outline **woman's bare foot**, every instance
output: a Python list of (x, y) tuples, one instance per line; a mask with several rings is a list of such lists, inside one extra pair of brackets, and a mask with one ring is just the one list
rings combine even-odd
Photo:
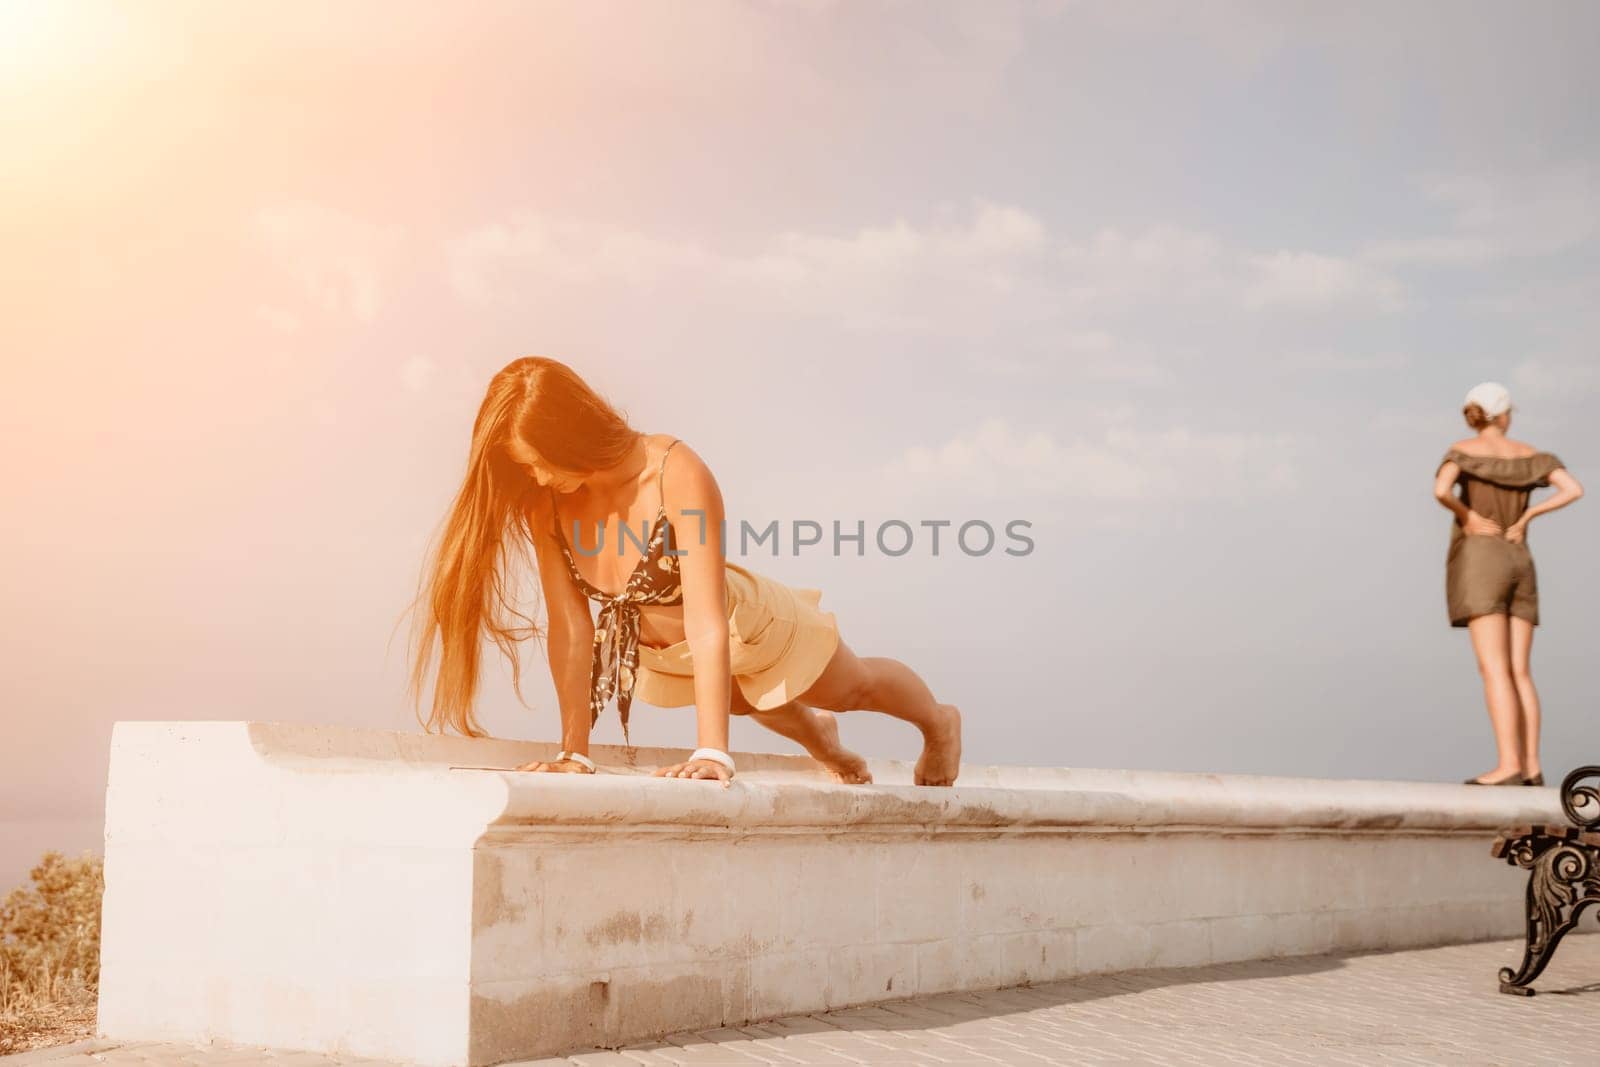
[(845, 784), (869, 784), (872, 779), (867, 763), (862, 757), (842, 746), (836, 718), (832, 712), (821, 709), (810, 709), (815, 718), (816, 738), (812, 745), (807, 746), (810, 754), (829, 771), (836, 780)]
[(791, 701), (772, 709), (760, 710), (752, 708), (746, 713), (764, 726), (798, 743), (838, 781), (847, 784), (869, 784), (872, 779), (865, 760), (842, 745), (836, 718), (832, 712), (803, 704), (797, 701)]
[(915, 767), (914, 782), (919, 785), (951, 786), (958, 776), (961, 751), (961, 716), (958, 708), (952, 704), (938, 704), (939, 713), (933, 724), (924, 731), (924, 749)]

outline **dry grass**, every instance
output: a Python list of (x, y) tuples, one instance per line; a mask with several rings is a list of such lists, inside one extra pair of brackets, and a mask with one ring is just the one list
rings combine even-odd
[(13, 891), (0, 906), (0, 1055), (69, 1042), (90, 1036), (94, 1029), (99, 970), (100, 924), (103, 872), (101, 859), (90, 855), (71, 860), (50, 851), (31, 872), (31, 885)]

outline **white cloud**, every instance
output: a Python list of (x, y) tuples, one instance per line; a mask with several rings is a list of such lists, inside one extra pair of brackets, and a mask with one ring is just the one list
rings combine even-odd
[(314, 202), (298, 201), (259, 210), (253, 223), (258, 241), (279, 266), (297, 280), (310, 300), (328, 312), (349, 315), (365, 323), (374, 320), (381, 302), (383, 273), (399, 244), (402, 232), (398, 226), (375, 224)]
[(1171, 227), (1154, 227), (1133, 234), (1114, 228), (1100, 230), (1088, 242), (1064, 245), (1059, 252), (1069, 274), (1064, 295), (1075, 306), (1124, 309), (1157, 306), (1162, 302), (1229, 304), (1252, 310), (1307, 310), (1339, 305), (1389, 310), (1401, 304), (1401, 283), (1382, 270), (1351, 259), (1304, 251), (1255, 252), (1228, 246), (1211, 234)]
[(1401, 289), (1397, 280), (1382, 271), (1353, 260), (1305, 252), (1280, 251), (1272, 254), (1247, 256), (1245, 261), (1253, 276), (1244, 285), (1240, 296), (1247, 308), (1319, 308), (1333, 305), (1357, 303), (1388, 310), (1400, 306)]
[(1316, 372), (1397, 371), (1409, 365), (1412, 361), (1408, 353), (1395, 351), (1357, 352), (1327, 350), (1293, 351), (1280, 357), (1278, 365), (1293, 370)]
[(1481, 301), (1482, 306), (1503, 315), (1529, 318), (1543, 333), (1553, 330), (1568, 333), (1588, 350), (1600, 332), (1600, 274), (1564, 273), (1553, 276), (1532, 276), (1506, 285)]
[(1088, 382), (1141, 387), (1167, 387), (1176, 383), (1177, 377), (1169, 367), (1162, 365), (1158, 354), (1137, 346), (1129, 346), (1107, 331), (1092, 329), (1080, 331), (1068, 330), (1040, 345), (1037, 355), (1019, 356), (1013, 348), (983, 349), (968, 357), (968, 365), (987, 374), (998, 373), (1015, 377), (1036, 378), (1046, 372), (1058, 374), (1064, 372)]
[(1181, 228), (1158, 226), (1131, 234), (1114, 227), (1102, 228), (1082, 243), (1066, 242), (1057, 250), (1064, 272), (1061, 291), (1063, 298), (1073, 305), (1110, 310), (1125, 309), (1136, 302), (1159, 298), (1187, 300), (1216, 295), (1221, 283), (1219, 272), (1229, 258), (1223, 244), (1211, 235)]
[(1211, 234), (1166, 226), (1155, 226), (1135, 234), (1127, 234), (1114, 227), (1101, 229), (1084, 245), (1063, 247), (1064, 259), (1099, 267), (1117, 266), (1162, 274), (1192, 274), (1214, 269), (1224, 256), (1224, 246)]
[(724, 252), (693, 242), (664, 238), (608, 223), (553, 218), (522, 212), (510, 222), (483, 227), (456, 240), (447, 251), (450, 279), (459, 296), (481, 304), (509, 294), (525, 281), (542, 279), (570, 283), (609, 282), (651, 285), (675, 281), (690, 272), (700, 281), (782, 289), (798, 286), (826, 288), (866, 281), (893, 282), (938, 270), (981, 273), (999, 268), (1042, 247), (1045, 241), (1044, 225), (1023, 210), (979, 200), (969, 223), (916, 227), (901, 219), (838, 236), (784, 230), (774, 236), (765, 249), (750, 253)]
[(1552, 254), (1587, 242), (1600, 233), (1600, 169), (1590, 164), (1571, 164), (1541, 170), (1512, 173), (1447, 175), (1422, 179), (1424, 192), (1452, 209), (1456, 234), (1480, 240), (1492, 255), (1532, 256)]
[(1495, 253), (1490, 242), (1479, 236), (1431, 236), (1425, 237), (1385, 240), (1371, 243), (1362, 250), (1361, 258), (1375, 264), (1403, 266), (1475, 266), (1488, 262)]
[(887, 329), (990, 332), (998, 322), (1093, 334), (1107, 316), (1155, 310), (1176, 303), (1291, 312), (1333, 306), (1387, 310), (1400, 305), (1400, 283), (1377, 265), (1306, 251), (1260, 253), (1230, 247), (1211, 234), (1163, 225), (1132, 232), (1109, 226), (1078, 242), (1053, 237), (1041, 219), (1021, 208), (978, 199), (966, 218), (915, 225), (903, 218), (841, 234), (783, 230), (750, 250), (727, 250), (602, 222), (554, 218), (530, 212), (465, 234), (447, 248), (448, 273), (455, 292), (470, 303), (524, 302), (556, 287), (605, 284), (647, 289), (689, 283), (702, 292), (833, 316), (845, 322)]
[(481, 303), (497, 295), (513, 296), (513, 292), (498, 290), (496, 282), (508, 274), (568, 282), (619, 282), (646, 285), (673, 278), (685, 270), (724, 271), (729, 261), (693, 242), (664, 239), (612, 224), (550, 219), (533, 213), (521, 213), (510, 222), (482, 228), (457, 241), (448, 251), (449, 276), (458, 294)]
[(1067, 334), (1060, 345), (1070, 366), (1076, 366), (1089, 381), (1148, 387), (1163, 387), (1173, 385), (1176, 379), (1172, 371), (1153, 358), (1130, 350), (1111, 334), (1101, 329)]
[(981, 270), (1039, 250), (1045, 244), (1045, 229), (1039, 221), (1021, 209), (979, 201), (969, 225), (914, 227), (900, 219), (887, 226), (864, 228), (849, 236), (837, 237), (790, 231), (777, 235), (770, 253), (733, 266), (735, 272), (755, 280), (792, 281), (836, 276), (841, 273), (857, 276), (900, 276), (940, 266)]
[(1507, 257), (1550, 255), (1586, 243), (1600, 233), (1600, 171), (1589, 165), (1569, 165), (1538, 171), (1433, 175), (1416, 180), (1425, 194), (1450, 212), (1451, 233), (1374, 240), (1363, 247), (1360, 260), (1377, 266), (1474, 267)]
[(720, 248), (603, 222), (555, 218), (529, 213), (470, 232), (447, 247), (449, 281), (460, 298), (475, 304), (563, 302), (576, 287), (605, 286), (611, 295), (675, 292), (693, 299), (730, 303), (768, 313), (794, 313), (826, 318), (843, 327), (892, 333), (965, 331), (974, 338), (990, 336), (995, 322), (1041, 321), (1055, 314), (1054, 299), (1037, 265), (1049, 246), (1044, 224), (1020, 208), (977, 200), (965, 216), (915, 225), (902, 218), (837, 235), (788, 229), (749, 249)]
[(1092, 381), (1147, 387), (1170, 387), (1176, 383), (1177, 377), (1171, 370), (1150, 360), (1141, 360), (1124, 357), (1106, 357), (1091, 361), (1084, 369), (1086, 377)]
[(1294, 489), (1293, 453), (1296, 444), (1292, 436), (1193, 430), (1182, 426), (1154, 432), (1114, 423), (1095, 437), (1062, 442), (1046, 429), (1020, 430), (1004, 418), (991, 418), (969, 431), (933, 445), (911, 447), (883, 466), (881, 473), (912, 490), (922, 488), (987, 497), (1055, 497), (1132, 501), (1162, 498), (1205, 498), (1262, 495)]

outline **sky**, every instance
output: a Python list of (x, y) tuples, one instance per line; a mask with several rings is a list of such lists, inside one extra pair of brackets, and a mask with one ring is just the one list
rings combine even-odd
[[(1442, 578), (1451, 517), (1430, 495), (1438, 459), (1464, 435), (1460, 399), (1481, 379), (1504, 381), (1518, 406), (1512, 435), (1558, 454), (1582, 482), (1600, 458), (1600, 134), (1592, 116), (1600, 10), (1585, 3), (1005, 3), (784, 2), (234, 5), (0, 2), (0, 600), (0, 882), (15, 881), (42, 847), (91, 848), (99, 833), (111, 723), (152, 719), (275, 720), (417, 730), (405, 693), (406, 619), (426, 548), (462, 478), (473, 415), (493, 372), (524, 354), (567, 361), (644, 431), (681, 437), (712, 467), (731, 516), (867, 529), (866, 544), (735, 558), (792, 585), (819, 589), (856, 654), (901, 658), (965, 713), (967, 762), (1455, 781), (1493, 766), (1493, 745), (1466, 631), (1448, 627)], [(1594, 507), (1586, 500), (1533, 523), (1543, 620), (1533, 648), (1552, 772), (1593, 760)], [(540, 649), (528, 647), (524, 708), (492, 662), (479, 712), (496, 736), (555, 740), (558, 714)], [(879, 552), (872, 532), (889, 521), (988, 521), (1002, 536), (990, 553)], [(844, 740), (870, 756), (915, 758), (917, 735), (880, 715), (849, 714)], [(634, 708), (635, 743), (693, 745), (691, 709)], [(734, 722), (735, 748), (794, 751), (752, 722)], [(1032, 551), (1006, 555), (1005, 524), (1024, 520)], [(621, 741), (611, 712), (595, 740)]]

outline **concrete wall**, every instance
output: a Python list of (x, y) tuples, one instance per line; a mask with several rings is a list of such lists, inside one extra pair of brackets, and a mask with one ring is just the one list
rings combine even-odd
[(594, 755), (613, 772), (592, 777), (525, 775), (490, 769), (553, 754), (554, 746), (254, 723), (118, 723), (108, 796), (100, 1031), (110, 1038), (230, 1041), (444, 1064), (484, 1064), (670, 1032), (933, 992), (1036, 982), (1101, 971), (1451, 942), (1520, 934), (1523, 875), (1487, 855), (1496, 828), (1516, 823), (1562, 821), (1554, 790), (967, 766), (957, 789), (915, 788), (905, 764), (874, 762), (875, 786), (833, 785), (802, 758), (742, 754), (734, 787), (650, 778), (646, 770), (681, 751), (600, 749)]

